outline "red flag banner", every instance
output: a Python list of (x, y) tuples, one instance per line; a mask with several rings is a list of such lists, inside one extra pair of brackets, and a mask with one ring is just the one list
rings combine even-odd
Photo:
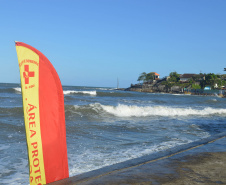
[(20, 42), (15, 42), (20, 71), (22, 95), (23, 99), (23, 105), (25, 126), (29, 159), (30, 171), (30, 184), (35, 185), (42, 185), (69, 177), (66, 140), (65, 112), (64, 111), (64, 97), (61, 83), (57, 73), (50, 62), (41, 52), (27, 44)]

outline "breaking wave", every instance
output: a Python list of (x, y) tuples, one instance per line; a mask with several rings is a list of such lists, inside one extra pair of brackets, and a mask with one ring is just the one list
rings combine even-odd
[(21, 88), (19, 87), (15, 88), (6, 88), (0, 89), (0, 93), (21, 93)]
[(210, 108), (210, 107), (202, 109), (184, 108), (179, 108), (160, 106), (145, 106), (141, 107), (132, 105), (133, 106), (118, 104), (120, 105), (114, 106), (116, 107), (112, 106), (101, 105), (102, 108), (107, 112), (116, 116), (121, 117), (129, 117), (133, 116), (136, 117), (155, 116), (186, 116), (193, 115), (202, 116), (206, 116), (216, 114), (226, 114), (226, 109), (218, 109)]
[(117, 117), (138, 117), (159, 116), (164, 116), (168, 117), (175, 116), (209, 116), (217, 114), (222, 116), (226, 116), (226, 109), (221, 109), (213, 108), (209, 107), (201, 109), (196, 108), (181, 108), (162, 106), (143, 106), (129, 105), (119, 104), (116, 106), (107, 105), (103, 105), (99, 103), (95, 103), (93, 104), (86, 105), (80, 106), (74, 106), (75, 109), (82, 115), (84, 115), (91, 112), (96, 114), (107, 113)]
[(21, 94), (21, 88), (19, 87), (17, 88), (13, 88), (16, 92), (20, 92)]
[(95, 91), (75, 91), (71, 90), (73, 91), (67, 90), (62, 92), (65, 94), (63, 95), (74, 94), (86, 94), (96, 96), (97, 92)]

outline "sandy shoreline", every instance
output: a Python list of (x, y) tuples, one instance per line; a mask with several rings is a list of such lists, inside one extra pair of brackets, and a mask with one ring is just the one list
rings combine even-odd
[(53, 185), (92, 185), (131, 185), (176, 185), (203, 185), (226, 184), (226, 135), (224, 133), (217, 136), (213, 136), (209, 138), (170, 150), (171, 151), (161, 152), (156, 155), (152, 155), (128, 161), (83, 174), (50, 184)]

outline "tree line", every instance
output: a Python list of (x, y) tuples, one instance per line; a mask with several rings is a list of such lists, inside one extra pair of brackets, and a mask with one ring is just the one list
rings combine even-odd
[[(178, 86), (186, 87), (190, 86), (193, 89), (203, 89), (207, 86), (209, 86), (213, 89), (217, 87), (215, 85), (217, 84), (218, 87), (221, 87), (226, 85), (226, 75), (222, 75), (211, 73), (205, 74), (202, 73), (194, 75), (186, 82), (181, 82), (180, 79), (180, 74), (179, 74), (176, 72), (170, 72), (168, 79), (167, 77), (163, 78), (161, 84), (166, 85), (170, 87), (177, 85)], [(154, 79), (155, 72), (147, 73), (144, 72), (140, 74), (137, 80), (140, 84), (141, 81), (143, 81), (143, 83), (151, 83)]]

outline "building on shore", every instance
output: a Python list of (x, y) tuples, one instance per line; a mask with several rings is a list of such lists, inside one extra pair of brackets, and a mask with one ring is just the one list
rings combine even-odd
[(180, 81), (182, 82), (186, 82), (190, 80), (190, 79), (196, 75), (197, 74), (184, 74), (180, 76)]
[(152, 72), (154, 75), (154, 80), (159, 80), (160, 78), (159, 79), (160, 75), (158, 73), (154, 72)]

